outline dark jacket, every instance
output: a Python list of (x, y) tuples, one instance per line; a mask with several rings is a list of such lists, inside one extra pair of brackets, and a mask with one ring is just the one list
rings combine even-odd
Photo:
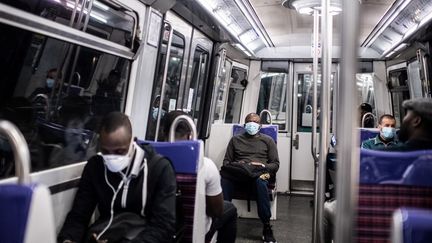
[(425, 150), (432, 150), (432, 138), (431, 140), (423, 139), (412, 139), (404, 143), (401, 143), (399, 146), (382, 148), (381, 150), (388, 151), (406, 151)]
[[(113, 187), (117, 189), (122, 177), (119, 173), (113, 173), (106, 169), (102, 157), (97, 155), (91, 158), (85, 167), (80, 181), (78, 190), (74, 200), (72, 208), (67, 217), (58, 238), (59, 243), (67, 239), (77, 242), (81, 242), (86, 236), (87, 229), (92, 215), (97, 205), (100, 215), (100, 219), (104, 219), (108, 220), (110, 217), (110, 210), (113, 192), (106, 182), (105, 177), (105, 169), (106, 171), (108, 180)], [(148, 175), (147, 198), (145, 208), (145, 221), (148, 226), (133, 242), (170, 242), (175, 232), (175, 213), (176, 206), (175, 202), (176, 184), (175, 174), (171, 164), (167, 159), (161, 159), (157, 161), (152, 161), (155, 151), (148, 145), (144, 145), (144, 156), (147, 160), (148, 170)], [(122, 208), (122, 198), (124, 187), (118, 193), (115, 201), (114, 208), (115, 214), (121, 212), (132, 212), (141, 216), (143, 183), (144, 175), (143, 169), (141, 169), (136, 177), (132, 176), (130, 182), (126, 199), (126, 207)], [(133, 161), (130, 167), (137, 162)]]
[(223, 163), (225, 165), (232, 162), (237, 162), (241, 161), (248, 162), (260, 162), (264, 164), (269, 172), (275, 175), (279, 168), (279, 160), (277, 148), (276, 144), (270, 136), (260, 133), (254, 136), (252, 136), (246, 133), (241, 134), (233, 137), (232, 138), (229, 143), (227, 149)]

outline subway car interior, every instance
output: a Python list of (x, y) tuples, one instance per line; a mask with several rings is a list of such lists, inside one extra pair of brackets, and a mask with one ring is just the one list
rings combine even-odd
[[(211, 240), (206, 238), (206, 187), (201, 168), (208, 158), (220, 170), (224, 166), (228, 145), (247, 128), (245, 118), (255, 112), (261, 120), (260, 133), (271, 138), (277, 149), (279, 167), (272, 181), (265, 184), (274, 239), (264, 240), (259, 201), (245, 188), (233, 197), (232, 202), (237, 211), (235, 242), (325, 243), (368, 242), (432, 242), (432, 130), (428, 126), (432, 124), (432, 0), (0, 0), (0, 243), (25, 242), (60, 242), (57, 237), (72, 206), (88, 159), (100, 155), (101, 125), (109, 112), (121, 112), (130, 118), (133, 138), (143, 143), (148, 143), (171, 162), (177, 179), (177, 211), (185, 214), (184, 226), (170, 238), (174, 242), (219, 242), (217, 232)], [(178, 110), (188, 115), (192, 133), (190, 146), (187, 142), (163, 141), (173, 136), (173, 126), (169, 134), (163, 129), (166, 114)], [(408, 132), (422, 137), (419, 149), (385, 151), (390, 143), (382, 142), (383, 152), (363, 147), (366, 140), (374, 145), (386, 139), (384, 131), (390, 131), (391, 139), (403, 146), (411, 140), (402, 139)], [(395, 124), (384, 129), (381, 123), (390, 118)], [(84, 227), (94, 223), (98, 216), (97, 209), (91, 219)], [(193, 181), (181, 181), (187, 177)]]

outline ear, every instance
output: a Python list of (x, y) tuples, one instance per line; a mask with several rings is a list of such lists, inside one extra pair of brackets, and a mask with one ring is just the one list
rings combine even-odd
[(412, 120), (412, 122), (411, 122), (414, 127), (417, 127), (421, 125), (422, 121), (422, 120), (421, 116), (416, 115)]

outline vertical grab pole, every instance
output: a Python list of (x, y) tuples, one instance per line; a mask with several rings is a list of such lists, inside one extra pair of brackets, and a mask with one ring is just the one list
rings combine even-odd
[(357, 64), (356, 60), (358, 52), (359, 10), (359, 1), (343, 1), (342, 24), (342, 67), (340, 87), (339, 92), (340, 102), (338, 106), (337, 121), (338, 146), (337, 183), (336, 190), (337, 208), (336, 206), (335, 243), (342, 243), (353, 242), (355, 233), (357, 206), (359, 163), (358, 134), (355, 130), (356, 124), (356, 116), (352, 116), (352, 111), (356, 111), (356, 103), (354, 97), (356, 97), (356, 90), (355, 75), (357, 68)]
[(170, 58), (170, 50), (172, 42), (173, 29), (171, 25), (170, 24), (166, 22), (165, 24), (164, 31), (169, 31), (169, 35), (168, 40), (166, 52), (166, 57), (163, 75), (161, 91), (158, 114), (157, 117), (156, 131), (155, 136), (155, 141), (157, 141), (158, 140), (160, 124), (161, 120), (161, 114), (163, 106), (163, 101), (164, 103), (166, 84), (168, 71), (168, 67)]
[[(319, 187), (318, 180), (318, 160), (316, 147), (317, 141), (316, 143), (317, 127), (316, 128), (317, 120), (317, 89), (318, 67), (318, 58), (319, 26), (319, 10), (315, 9), (314, 8), (313, 36), (313, 89), (312, 112), (312, 130), (311, 149), (311, 153), (313, 157), (314, 161), (314, 180), (315, 182), (314, 191), (317, 192)], [(312, 242), (316, 242), (317, 237), (318, 223), (318, 193), (314, 193), (314, 204), (313, 227)]]
[(321, 96), (320, 129), (320, 142), (319, 146), (320, 148), (318, 170), (318, 190), (315, 191), (317, 200), (316, 204), (318, 236), (317, 242), (323, 243), (324, 241), (323, 216), (325, 197), (324, 198), (326, 173), (326, 160), (329, 146), (330, 114), (330, 96), (332, 53), (332, 17), (329, 12), (330, 10), (330, 0), (322, 0), (322, 26), (321, 30), (322, 36), (322, 77), (320, 94)]

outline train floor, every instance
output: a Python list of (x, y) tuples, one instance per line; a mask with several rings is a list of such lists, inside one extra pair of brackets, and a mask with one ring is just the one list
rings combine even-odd
[[(273, 226), (274, 235), (278, 243), (307, 243), (311, 242), (313, 209), (310, 205), (311, 197), (279, 195), (278, 197), (277, 220), (271, 222)], [(262, 225), (259, 219), (238, 219), (238, 227), (236, 243), (251, 243), (262, 242), (261, 238), (262, 234)]]

